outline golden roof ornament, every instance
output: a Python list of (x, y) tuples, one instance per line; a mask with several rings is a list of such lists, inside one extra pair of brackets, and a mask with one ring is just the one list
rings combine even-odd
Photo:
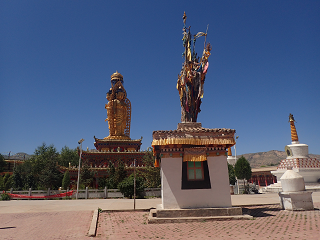
[(232, 151), (230, 146), (228, 149), (228, 156), (232, 156)]

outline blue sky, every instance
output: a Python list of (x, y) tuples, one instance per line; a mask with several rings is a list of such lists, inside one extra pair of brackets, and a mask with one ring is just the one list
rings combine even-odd
[[(0, 1), (0, 137), (0, 153), (19, 152), (33, 153), (36, 147), (44, 143), (53, 144), (59, 152), (64, 145), (75, 148), (79, 139), (84, 138), (83, 148), (93, 149), (94, 136), (100, 139), (109, 135), (104, 106), (107, 101), (105, 97), (110, 85), (110, 77), (117, 69), (124, 77), (124, 86), (132, 105), (131, 138), (138, 139), (143, 136), (142, 149), (147, 149), (151, 144), (153, 130), (175, 130), (180, 120), (180, 102), (176, 86), (177, 76), (181, 69), (183, 48), (182, 43), (183, 11), (187, 13), (187, 23), (193, 34), (205, 30), (209, 24), (207, 41), (213, 45), (204, 90), (204, 96), (198, 120), (205, 128), (233, 128), (239, 136), (237, 144), (237, 154), (277, 150), (284, 150), (284, 146), (291, 143), (288, 115), (292, 113), (297, 121), (296, 125), (300, 142), (308, 144), (310, 153), (320, 154), (320, 110), (320, 1), (127, 1)], [(198, 54), (202, 52), (204, 38), (199, 38), (196, 47)]]

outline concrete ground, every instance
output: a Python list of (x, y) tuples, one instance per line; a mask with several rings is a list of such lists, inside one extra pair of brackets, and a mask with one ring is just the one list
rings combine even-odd
[(99, 199), (77, 200), (22, 200), (0, 201), (0, 239), (94, 239), (87, 236), (91, 222), (93, 211), (98, 208), (105, 210), (128, 210), (123, 212), (117, 212), (107, 211), (100, 214), (99, 219), (96, 239), (187, 239), (271, 239), (319, 239), (320, 225), (320, 191), (312, 194), (316, 211), (294, 212), (279, 210), (279, 200), (277, 194), (231, 195), (233, 206), (243, 206), (243, 212), (254, 216), (255, 220), (237, 220), (229, 221), (167, 224), (145, 224), (148, 212), (141, 210), (154, 208), (161, 203), (161, 199), (136, 199), (136, 209), (141, 211), (128, 211), (133, 209), (133, 199)]

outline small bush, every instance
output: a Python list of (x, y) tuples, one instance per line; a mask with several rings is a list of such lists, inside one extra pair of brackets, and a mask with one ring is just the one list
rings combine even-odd
[(1, 199), (2, 201), (6, 201), (11, 200), (11, 199), (10, 195), (4, 192), (4, 193), (1, 194)]
[[(125, 197), (132, 198), (132, 197), (134, 194), (134, 175), (132, 174), (127, 178), (123, 180), (123, 181), (119, 183), (118, 188), (120, 191), (124, 196)], [(139, 195), (144, 189), (144, 183), (143, 178), (139, 177), (136, 177), (136, 196), (140, 196)]]

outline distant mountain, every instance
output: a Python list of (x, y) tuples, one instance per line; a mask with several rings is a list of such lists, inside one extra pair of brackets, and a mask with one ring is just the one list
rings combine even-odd
[[(254, 168), (258, 168), (262, 166), (277, 166), (280, 162), (281, 160), (286, 159), (286, 152), (282, 151), (273, 150), (266, 152), (250, 153), (237, 156), (237, 158), (243, 156), (249, 161), (251, 167)], [(313, 154), (309, 154), (310, 159), (311, 158), (316, 158), (320, 161), (320, 155)]]
[[(26, 160), (30, 158), (32, 156), (28, 154), (23, 152), (20, 152), (12, 155), (10, 155), (10, 159), (21, 160)], [(3, 156), (5, 159), (9, 159), (9, 156), (8, 155), (4, 155)]]

